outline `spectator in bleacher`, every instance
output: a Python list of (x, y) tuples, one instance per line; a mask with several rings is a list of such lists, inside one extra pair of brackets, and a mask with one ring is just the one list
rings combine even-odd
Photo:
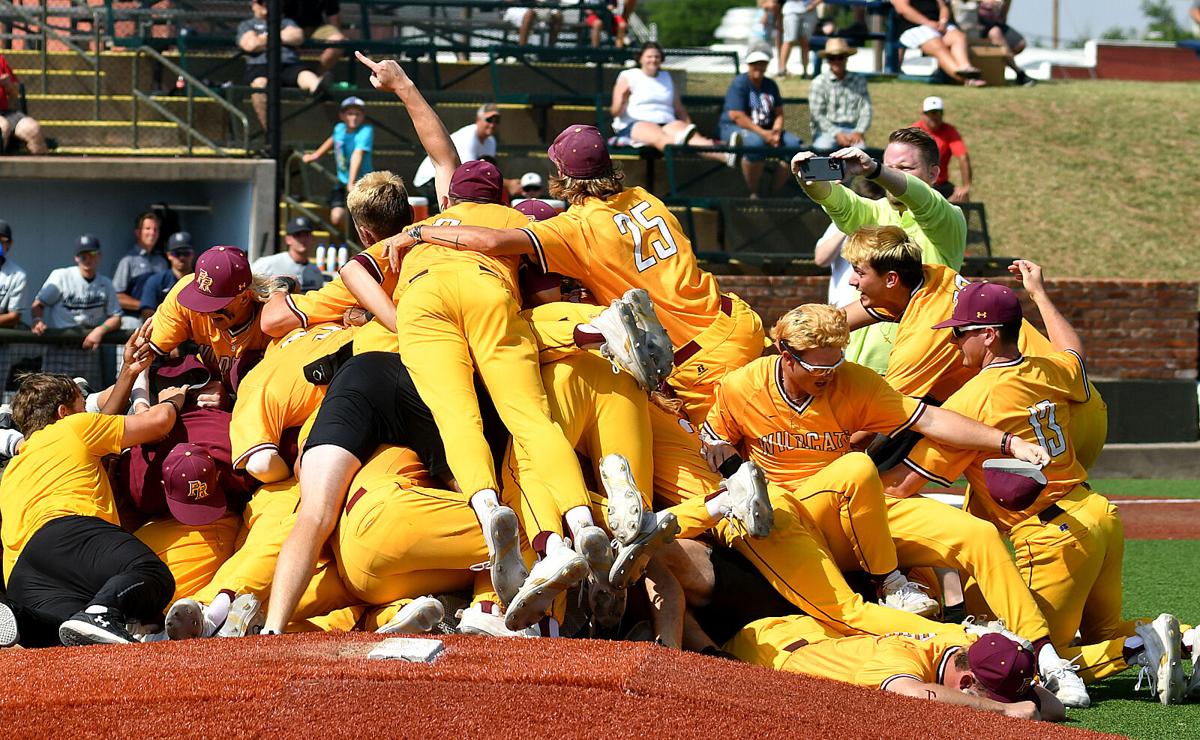
[(813, 34), (817, 19), (816, 9), (821, 0), (786, 0), (781, 9), (782, 19), (781, 40), (778, 56), (778, 78), (787, 77), (787, 66), (793, 46), (798, 45), (802, 64), (802, 77), (807, 78), (809, 74), (809, 62), (810, 48), (809, 39)]
[(1015, 71), (1017, 85), (1030, 86), (1036, 84), (1015, 61), (1015, 55), (1021, 53), (1026, 47), (1025, 39), (1021, 34), (1006, 23), (1010, 3), (1005, 0), (980, 0), (977, 9), (981, 37), (1004, 50), (1007, 65)]
[[(268, 63), (266, 50), (268, 42), (267, 9), (266, 0), (250, 0), (254, 16), (240, 23), (237, 30), (238, 47), (246, 54), (245, 83), (254, 88), (265, 89), (268, 83), (267, 72)], [(282, 46), (280, 54), (281, 74), (281, 84), (286, 87), (297, 87), (315, 95), (322, 90), (325, 79), (302, 64), (295, 48), (304, 42), (304, 32), (294, 20), (286, 17), (281, 21), (280, 38)], [(267, 99), (265, 93), (254, 93), (252, 97), (253, 106), (262, 126), (266, 129)]]
[[(719, 143), (697, 133), (697, 126), (692, 123), (669, 73), (662, 68), (664, 54), (661, 46), (654, 42), (647, 42), (640, 50), (636, 68), (623, 70), (615, 83), (610, 111), (614, 118), (612, 126), (616, 137), (629, 139), (636, 143), (647, 145), (663, 150), (669, 145), (715, 146)], [(736, 165), (738, 155), (734, 152), (703, 152), (701, 156), (723, 162), (731, 167)]]
[(170, 266), (168, 270), (150, 275), (142, 284), (140, 295), (140, 308), (142, 319), (149, 318), (166, 297), (179, 279), (192, 273), (194, 254), (194, 249), (190, 232), (176, 232), (167, 240), (166, 255)]
[[(497, 150), (496, 136), (501, 120), (501, 114), (497, 105), (493, 103), (487, 103), (480, 106), (476, 113), (475, 121), (460, 128), (450, 135), (460, 162), (474, 161), (486, 157), (495, 157)], [(435, 167), (430, 157), (426, 156), (420, 164), (412, 181), (413, 187), (428, 199), (430, 215), (440, 212), (442, 205), (436, 192)]]
[(342, 227), (347, 215), (346, 204), (347, 192), (360, 177), (373, 171), (373, 152), (374, 130), (372, 125), (365, 123), (365, 102), (357, 96), (350, 96), (341, 101), (339, 115), (341, 122), (335, 125), (333, 132), (316, 150), (304, 155), (303, 159), (306, 163), (315, 161), (333, 149), (335, 156), (336, 173), (339, 183), (332, 192), (330, 198), (330, 216), (333, 226)]
[(908, 49), (918, 49), (926, 55), (935, 58), (942, 71), (953, 80), (969, 86), (981, 86), (987, 83), (979, 79), (980, 71), (970, 63), (967, 37), (955, 24), (947, 0), (893, 0), (900, 43)]
[(135, 243), (127, 254), (119, 261), (112, 279), (122, 311), (122, 329), (134, 329), (141, 325), (141, 290), (143, 282), (154, 274), (170, 269), (166, 259), (156, 251), (161, 228), (161, 219), (155, 212), (147, 211), (139, 215), (135, 222)]
[[(956, 127), (944, 121), (944, 104), (942, 98), (930, 95), (923, 100), (921, 118), (912, 125), (929, 133), (937, 145), (939, 154), (939, 172), (931, 186), (952, 203), (963, 203), (969, 201), (972, 178), (972, 172), (967, 147)], [(958, 159), (960, 168), (961, 184), (956, 185), (949, 180), (949, 163), (952, 156)]]
[[(795, 135), (783, 129), (785, 120), (781, 94), (777, 84), (766, 76), (766, 70), (771, 58), (769, 53), (757, 50), (746, 57), (747, 71), (734, 78), (726, 94), (724, 106), (719, 125), (721, 137), (734, 147), (802, 147), (802, 141)], [(741, 168), (752, 198), (758, 196), (760, 182), (765, 166), (766, 155), (761, 153), (748, 153), (743, 156)], [(778, 190), (788, 178), (788, 167), (779, 167), (773, 190)]]
[[(505, 0), (515, 6), (506, 9), (503, 15), (503, 20), (518, 29), (518, 46), (525, 46), (535, 23), (542, 23), (547, 25), (549, 30), (548, 47), (556, 44), (563, 20), (562, 12), (556, 8), (547, 8), (529, 7), (544, 2), (544, 0)], [(517, 1), (523, 4), (517, 5)]]
[(302, 215), (294, 218), (287, 224), (285, 240), (287, 251), (259, 258), (252, 263), (251, 269), (254, 274), (271, 277), (284, 276), (295, 279), (299, 284), (302, 291), (316, 290), (326, 284), (320, 267), (310, 260), (313, 251), (314, 225), (308, 217)]
[(538, 172), (526, 172), (520, 179), (519, 183), (520, 193), (514, 197), (526, 199), (540, 199), (546, 196), (544, 179)]
[(865, 77), (848, 71), (848, 59), (857, 51), (841, 38), (830, 38), (819, 54), (826, 62), (821, 73), (812, 83), (809, 94), (809, 103), (814, 149), (825, 152), (841, 147), (865, 145), (865, 134), (872, 120), (872, 105)]
[(778, 0), (757, 0), (757, 10), (754, 21), (750, 29), (750, 35), (747, 54), (759, 51), (774, 53), (780, 39), (782, 19)]
[(16, 328), (23, 324), (20, 304), (27, 284), (26, 272), (10, 258), (13, 242), (11, 227), (6, 221), (0, 220), (0, 328)]
[(605, 0), (605, 13), (598, 12), (596, 8), (589, 8), (584, 21), (590, 30), (592, 48), (598, 48), (601, 44), (601, 37), (606, 25), (610, 26), (609, 31), (617, 48), (624, 48), (626, 43), (627, 23), (627, 17), (631, 15), (636, 4), (636, 0)]
[(77, 241), (74, 267), (59, 268), (52, 271), (39, 291), (31, 306), (32, 332), (39, 336), (48, 332), (79, 334), (84, 336), (82, 347), (88, 350), (97, 350), (105, 334), (120, 329), (122, 312), (112, 280), (98, 273), (101, 250), (99, 239), (91, 234), (84, 234)]
[(5, 152), (12, 136), (24, 142), (30, 154), (40, 155), (49, 153), (39, 122), (19, 110), (20, 90), (19, 80), (2, 54), (0, 54), (0, 155)]
[[(300, 26), (306, 38), (321, 42), (344, 42), (346, 38), (340, 27), (340, 0), (282, 0), (281, 11), (284, 17), (291, 18)], [(325, 48), (320, 57), (320, 72), (324, 74), (330, 72), (344, 53), (342, 48)]]

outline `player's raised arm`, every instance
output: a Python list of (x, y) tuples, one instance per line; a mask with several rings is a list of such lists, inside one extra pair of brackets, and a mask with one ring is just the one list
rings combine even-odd
[(1041, 267), (1029, 260), (1017, 259), (1008, 268), (1009, 272), (1020, 278), (1025, 289), (1041, 314), (1050, 341), (1058, 351), (1074, 351), (1084, 360), (1084, 347), (1078, 334), (1053, 303), (1045, 289)]
[(460, 163), (457, 151), (441, 119), (420, 93), (416, 86), (395, 60), (384, 60), (377, 62), (357, 51), (356, 58), (371, 71), (370, 82), (374, 88), (393, 92), (400, 98), (412, 120), (420, 142), (434, 166), (436, 190), (440, 206), (444, 208), (448, 205), (448, 191), (451, 177)]

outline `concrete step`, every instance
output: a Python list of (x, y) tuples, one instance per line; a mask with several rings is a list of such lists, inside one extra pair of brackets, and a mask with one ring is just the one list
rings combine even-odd
[[(50, 136), (57, 138), (61, 147), (133, 147), (134, 137), (132, 124), (111, 121), (41, 120), (42, 129)], [(177, 147), (186, 143), (184, 135), (174, 123), (160, 121), (144, 121), (138, 125), (138, 145), (148, 147)]]
[[(96, 100), (93, 95), (47, 94), (34, 93), (27, 95), (29, 114), (40, 119), (87, 120), (95, 118)], [(195, 97), (192, 106), (192, 117), (196, 125), (202, 129), (221, 131), (227, 123), (228, 113), (213, 100), (205, 97)], [(133, 95), (101, 95), (99, 101), (99, 120), (131, 122), (133, 115)], [(183, 120), (187, 120), (187, 98), (176, 96), (159, 96), (154, 99)], [(141, 120), (168, 120), (150, 106), (140, 102), (138, 106), (138, 115)]]

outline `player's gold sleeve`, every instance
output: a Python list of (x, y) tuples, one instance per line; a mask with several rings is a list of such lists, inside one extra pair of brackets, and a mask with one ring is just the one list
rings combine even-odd
[[(580, 276), (589, 275), (591, 271), (589, 255), (585, 247), (589, 242), (581, 217), (569, 211), (544, 221), (528, 223), (520, 228), (530, 237), (537, 262), (545, 272), (557, 272), (565, 275)], [(589, 207), (585, 204), (582, 208), (585, 217)]]
[(745, 435), (742, 424), (742, 413), (745, 408), (750, 384), (754, 375), (744, 368), (728, 375), (717, 385), (714, 396), (714, 401), (702, 426), (701, 437), (703, 441), (723, 441), (739, 447)]
[[(923, 437), (905, 459), (904, 464), (930, 480), (943, 486), (949, 486), (970, 467), (977, 457), (987, 456), (987, 453), (953, 447)], [(987, 423), (982, 403), (983, 395), (988, 389), (981, 383), (971, 382), (949, 398), (941, 408), (959, 413), (968, 418)]]
[(1061, 371), (1060, 377), (1054, 379), (1071, 402), (1083, 403), (1091, 398), (1091, 387), (1087, 375), (1085, 362), (1081, 356), (1073, 350), (1066, 350), (1045, 355), (1044, 359), (1048, 361)]
[(85, 421), (77, 422), (76, 431), (82, 443), (91, 455), (99, 457), (111, 454), (121, 454), (126, 417), (120, 414), (113, 415), (96, 413), (79, 414)]
[(260, 383), (245, 382), (240, 385), (237, 401), (233, 410), (230, 426), (231, 455), (235, 469), (244, 468), (250, 456), (261, 450), (278, 450), (278, 441), (283, 431), (285, 410), (281, 407), (271, 392)]
[(178, 295), (183, 288), (195, 279), (193, 274), (180, 279), (170, 291), (153, 315), (151, 334), (149, 341), (151, 347), (158, 355), (165, 355), (173, 350), (189, 338), (193, 338), (190, 317), (187, 310), (178, 301)]
[(906, 640), (891, 638), (884, 638), (878, 642), (872, 655), (856, 668), (854, 683), (861, 686), (887, 690), (889, 683), (898, 678), (911, 678), (921, 682), (933, 682), (936, 678), (936, 667), (919, 651)]
[(898, 392), (873, 370), (853, 363), (846, 363), (841, 370), (844, 392), (858, 403), (858, 417), (852, 428), (857, 431), (877, 432), (893, 437), (907, 430), (921, 418), (927, 407), (925, 403)]

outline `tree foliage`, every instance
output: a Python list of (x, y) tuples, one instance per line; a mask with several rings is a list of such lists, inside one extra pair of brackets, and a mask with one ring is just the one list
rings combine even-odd
[(648, 22), (655, 22), (658, 27), (660, 43), (667, 47), (706, 46), (714, 42), (713, 34), (727, 10), (734, 7), (752, 5), (752, 0), (644, 0), (638, 6), (637, 12)]

